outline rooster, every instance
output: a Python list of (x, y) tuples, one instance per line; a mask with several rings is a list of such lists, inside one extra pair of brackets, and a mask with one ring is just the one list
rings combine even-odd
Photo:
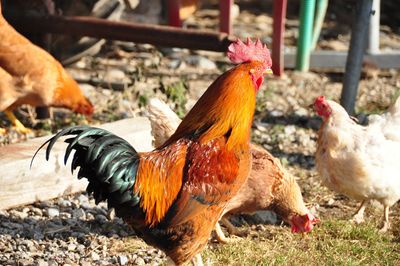
[[(305, 205), (302, 197), (300, 188), (297, 183), (294, 177), (283, 168), (278, 159), (273, 157), (270, 153), (258, 145), (250, 144), (252, 159), (252, 168), (248, 178), (234, 197), (230, 199), (224, 211), (220, 221), (225, 225), (231, 234), (239, 235), (242, 233), (228, 221), (228, 216), (243, 213), (251, 214), (257, 211), (264, 210), (272, 210), (281, 216), (283, 220), (292, 226), (292, 232), (309, 232), (319, 220), (312, 215)], [(162, 145), (173, 133), (181, 121), (177, 115), (169, 108), (167, 104), (155, 98), (149, 100), (148, 111), (148, 116), (151, 123), (152, 132), (154, 139), (153, 144), (157, 147)], [(218, 222), (215, 229), (216, 237), (219, 242), (227, 243), (233, 240), (226, 237), (220, 227)]]
[(373, 199), (379, 201), (384, 207), (384, 213), (381, 231), (385, 232), (389, 227), (389, 208), (400, 199), (400, 180), (397, 175), (399, 170), (400, 155), (399, 123), (398, 118), (400, 114), (398, 108), (400, 104), (399, 99), (389, 112), (381, 116), (376, 116), (369, 126), (362, 126), (357, 124), (338, 103), (328, 100), (323, 96), (319, 96), (314, 103), (314, 107), (317, 113), (323, 120), (318, 136), (316, 156), (316, 167), (325, 185), (335, 191), (362, 202), (360, 207), (352, 219), (357, 223), (363, 222), (364, 212), (368, 202)]
[[(62, 107), (70, 109), (75, 112), (87, 115), (91, 115), (94, 109), (89, 100), (85, 97), (75, 81), (71, 78), (59, 62), (48, 53), (39, 47), (33, 44), (27, 39), (17, 32), (4, 18), (1, 13), (1, 0), (0, 3), (0, 107), (0, 111), (4, 112), (18, 133), (26, 133), (30, 132), (13, 114), (14, 109), (24, 104), (28, 104), (34, 106), (45, 106)], [(0, 132), (4, 134), (6, 130), (0, 128)]]
[(73, 136), (65, 140), (69, 144), (66, 150), (65, 159), (67, 160), (72, 150), (75, 150), (72, 162), (72, 169), (79, 167), (78, 178), (86, 177), (89, 182), (87, 191), (93, 194), (96, 202), (107, 200), (108, 206), (114, 208), (117, 215), (133, 228), (147, 243), (163, 250), (173, 263), (180, 265), (189, 260), (201, 261), (200, 253), (206, 244), (210, 235), (226, 204), (237, 192), (249, 173), (251, 157), (249, 146), (250, 132), (256, 101), (256, 95), (264, 79), (264, 75), (271, 72), (271, 60), (269, 50), (258, 39), (255, 43), (248, 39), (246, 43), (237, 40), (228, 47), (228, 56), (231, 61), (238, 65), (223, 74), (214, 81), (182, 121), (173, 135), (162, 145), (151, 152), (139, 153), (124, 140), (104, 130), (86, 126), (71, 127), (61, 131), (42, 145), (48, 144), (46, 151), (47, 160), (55, 142), (62, 136)]

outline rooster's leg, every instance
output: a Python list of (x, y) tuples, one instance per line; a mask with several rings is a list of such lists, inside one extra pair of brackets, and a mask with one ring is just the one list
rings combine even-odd
[(32, 131), (24, 126), (15, 116), (10, 110), (5, 110), (4, 112), (12, 124), (14, 128), (18, 133), (25, 134), (31, 133)]
[(383, 224), (380, 230), (378, 231), (383, 233), (386, 232), (389, 228), (390, 227), (389, 220), (389, 206), (385, 205), (384, 208)]
[(352, 221), (357, 224), (363, 223), (364, 221), (364, 212), (366, 207), (368, 203), (368, 200), (363, 200), (358, 210), (354, 215), (351, 221)]
[(0, 135), (5, 135), (6, 133), (6, 129), (2, 128), (0, 128)]
[(195, 266), (204, 266), (202, 259), (201, 254), (196, 254), (191, 261), (192, 265)]

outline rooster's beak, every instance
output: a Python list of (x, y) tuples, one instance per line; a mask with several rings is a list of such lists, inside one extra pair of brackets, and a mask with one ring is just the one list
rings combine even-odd
[(269, 68), (267, 68), (264, 72), (264, 74), (273, 74), (273, 71)]

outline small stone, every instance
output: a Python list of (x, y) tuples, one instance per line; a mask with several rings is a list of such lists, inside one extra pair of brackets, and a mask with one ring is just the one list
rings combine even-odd
[(81, 260), (79, 264), (82, 266), (90, 266), (93, 264), (89, 262), (84, 260), (83, 261)]
[(121, 265), (126, 265), (128, 263), (128, 259), (127, 256), (123, 255), (120, 255), (116, 258), (118, 259), (118, 263)]
[(269, 115), (272, 117), (278, 117), (283, 116), (283, 112), (278, 110), (273, 110), (269, 112)]
[(332, 198), (330, 198), (327, 203), (328, 206), (330, 206), (334, 204), (335, 200)]
[(86, 96), (90, 96), (94, 94), (96, 90), (96, 88), (95, 87), (91, 85), (86, 83), (81, 83), (83, 84), (79, 84), (79, 86), (83, 92), (84, 95)]
[(92, 260), (96, 261), (100, 260), (100, 256), (95, 252), (93, 251), (92, 250), (91, 255)]
[(39, 216), (43, 216), (43, 211), (41, 209), (33, 207), (32, 209), (31, 207), (31, 212), (35, 213), (34, 214)]
[(65, 212), (61, 212), (59, 216), (61, 217), (59, 218), (66, 219), (70, 219), (72, 217), (71, 213)]
[(76, 245), (71, 243), (71, 245), (70, 243), (67, 247), (68, 251), (72, 251), (76, 250), (77, 246)]
[(27, 212), (23, 212), (14, 210), (10, 210), (10, 212), (9, 212), (12, 217), (18, 219), (22, 220), (28, 217), (28, 213)]
[(145, 265), (146, 263), (144, 259), (140, 257), (137, 257), (134, 262), (135, 265)]
[(58, 266), (58, 265), (57, 261), (53, 260), (49, 260), (48, 262), (48, 266)]
[(88, 197), (86, 195), (82, 194), (80, 194), (77, 199), (80, 203), (87, 202), (88, 202)]
[(93, 214), (89, 212), (87, 213), (86, 214), (86, 220), (94, 220), (95, 218)]
[(60, 213), (58, 209), (54, 208), (48, 208), (46, 211), (46, 213), (49, 218), (53, 218), (59, 216), (59, 212)]
[(60, 207), (65, 207), (63, 208), (70, 207), (72, 206), (72, 203), (70, 201), (62, 199), (59, 199), (57, 203)]
[(98, 221), (100, 223), (105, 223), (109, 220), (104, 216), (105, 215), (99, 214), (94, 217), (96, 217), (96, 221)]
[(109, 69), (104, 76), (104, 80), (109, 81), (107, 82), (114, 81), (124, 81), (126, 78), (126, 76), (124, 72), (118, 69)]
[(94, 208), (93, 207), (93, 206), (87, 202), (83, 203), (80, 205), (81, 208), (86, 210)]
[(48, 262), (42, 259), (38, 259), (35, 264), (37, 266), (48, 266), (49, 265)]
[(188, 63), (192, 65), (203, 69), (212, 70), (216, 69), (217, 67), (215, 63), (209, 59), (206, 58), (202, 56), (195, 55), (193, 56), (188, 56), (186, 59)]
[(286, 126), (284, 130), (285, 134), (287, 135), (294, 134), (296, 131), (296, 127), (293, 125), (288, 125), (290, 126)]
[(74, 209), (72, 212), (72, 217), (76, 219), (85, 219), (86, 214), (85, 213), (83, 209), (79, 208), (78, 209)]
[(183, 62), (182, 61), (178, 59), (173, 59), (175, 60), (171, 60), (168, 64), (168, 67), (172, 69), (176, 69), (180, 67), (181, 66)]
[(18, 259), (18, 264), (16, 265), (31, 265), (33, 261), (31, 260), (33, 259), (20, 259), (19, 261)]
[(295, 111), (295, 115), (300, 116), (300, 117), (302, 116), (306, 117), (304, 116), (308, 116), (308, 112), (307, 109), (303, 108), (300, 108)]
[(85, 246), (81, 244), (79, 244), (76, 249), (80, 254), (84, 254), (85, 252)]
[(14, 229), (21, 230), (23, 229), (23, 225), (22, 225), (18, 223), (8, 222), (4, 222), (0, 224), (2, 225), (2, 226), (10, 229)]

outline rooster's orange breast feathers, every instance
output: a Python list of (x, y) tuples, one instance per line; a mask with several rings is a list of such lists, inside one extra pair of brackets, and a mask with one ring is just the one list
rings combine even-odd
[(180, 224), (194, 217), (205, 208), (226, 201), (230, 194), (230, 188), (239, 172), (239, 166), (244, 162), (240, 162), (238, 156), (232, 151), (228, 151), (225, 146), (226, 142), (225, 136), (204, 144), (199, 142), (186, 139), (182, 139), (171, 145), (156, 152), (142, 154), (137, 174), (137, 181), (135, 185), (135, 192), (141, 197), (141, 206), (146, 215), (146, 223), (153, 226), (158, 223), (168, 214), (169, 219), (168, 224), (173, 225)]

